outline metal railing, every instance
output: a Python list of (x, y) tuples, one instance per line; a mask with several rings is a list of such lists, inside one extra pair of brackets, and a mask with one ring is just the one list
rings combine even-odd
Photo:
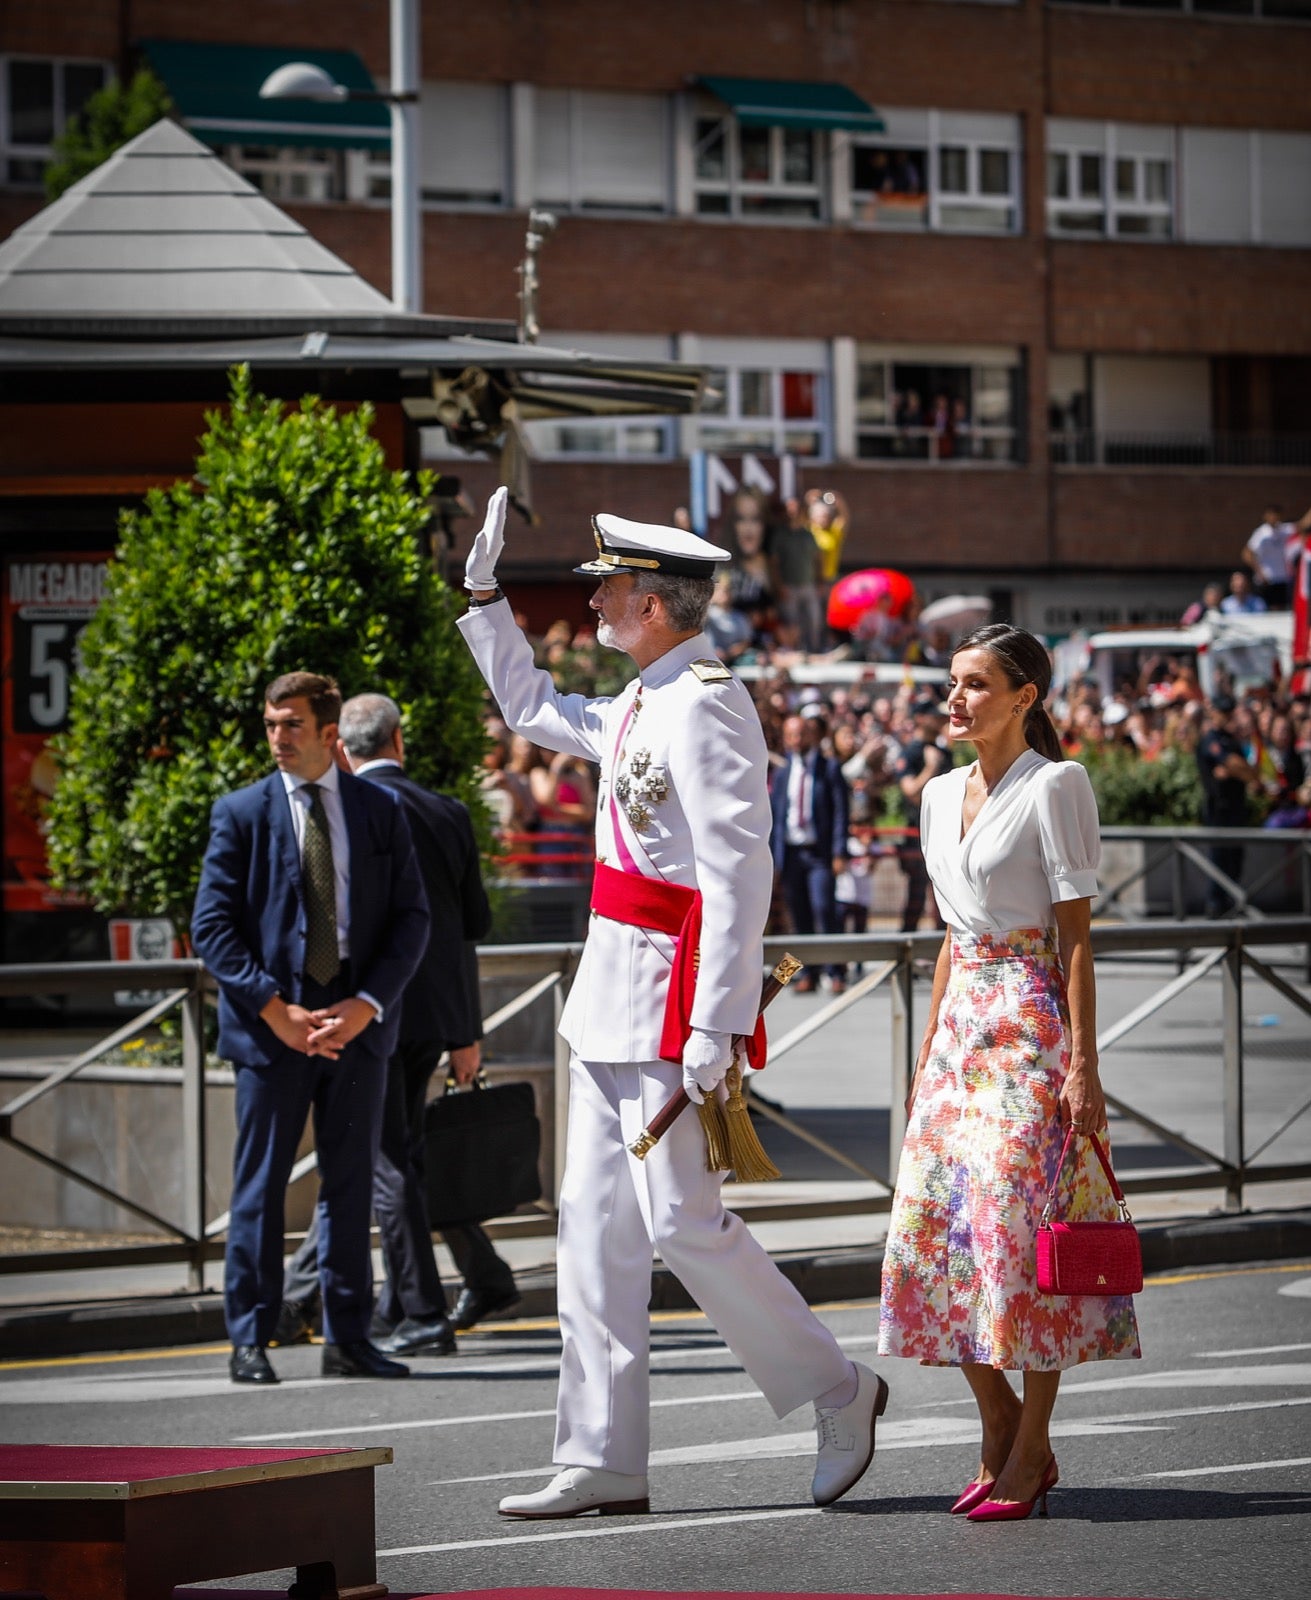
[(1091, 431), (1083, 429), (1054, 429), (1049, 432), (1049, 460), (1056, 466), (1199, 468), (1247, 468), (1304, 467), (1311, 463), (1311, 434), (1269, 434), (1226, 431), (1168, 432)]
[[(207, 977), (198, 961), (0, 966), (0, 995), (28, 997), (167, 987), (159, 999), (75, 1059), (53, 1070), (0, 1108), (0, 1140), (169, 1236), (156, 1244), (0, 1257), (0, 1271), (27, 1272), (149, 1261), (185, 1262), (189, 1287), (203, 1288), (205, 1262), (218, 1253), (227, 1214), (205, 1220), (206, 1132), (202, 1017)], [(1276, 1131), (1253, 1151), (1245, 1143), (1248, 1063), (1243, 1024), (1243, 977), (1252, 974), (1308, 1017), (1311, 999), (1254, 951), (1311, 944), (1311, 918), (1266, 916), (1251, 921), (1101, 924), (1093, 932), (1094, 955), (1100, 958), (1151, 955), (1177, 956), (1181, 969), (1146, 999), (1104, 1026), (1097, 1042), (1103, 1055), (1212, 971), (1221, 975), (1223, 1024), (1219, 1061), (1223, 1105), (1220, 1149), (1210, 1148), (1121, 1097), (1106, 1095), (1112, 1110), (1193, 1159), (1193, 1168), (1125, 1176), (1126, 1190), (1142, 1192), (1222, 1188), (1230, 1206), (1240, 1206), (1246, 1185), (1311, 1178), (1311, 1161), (1262, 1162), (1269, 1146), (1311, 1109), (1311, 1099), (1295, 1105)], [(140, 1034), (174, 1009), (182, 1017), (182, 1128), (178, 1148), (183, 1171), (181, 1216), (162, 1216), (32, 1143), (16, 1126), (26, 1108), (69, 1082), (115, 1047)], [(892, 996), (886, 1048), (891, 1112), (885, 1161), (859, 1162), (784, 1110), (756, 1096), (753, 1109), (882, 1192), (859, 1203), (860, 1210), (888, 1209), (905, 1127), (904, 1103), (918, 1046), (915, 1010), (917, 963), (923, 973), (936, 954), (942, 935), (931, 933), (769, 939), (765, 957), (772, 963), (788, 948), (812, 964), (865, 963), (869, 971), (771, 1044), (771, 1062), (781, 1058), (882, 987)], [(582, 946), (572, 943), (481, 948), (481, 976), (524, 985), (484, 1021), (488, 1037), (533, 1006), (550, 1004), (552, 1024), (557, 1024)], [(553, 1027), (553, 1125), (548, 1192), (555, 1198), (563, 1163), (568, 1087), (568, 1049)], [(852, 1200), (805, 1204), (804, 1214), (851, 1213)], [(309, 1171), (313, 1155), (299, 1163), (293, 1177)]]

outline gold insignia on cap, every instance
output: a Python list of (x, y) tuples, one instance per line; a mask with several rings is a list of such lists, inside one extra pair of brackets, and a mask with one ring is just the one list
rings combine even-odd
[(715, 659), (702, 659), (694, 661), (690, 664), (691, 670), (701, 682), (720, 682), (732, 680), (733, 674), (725, 664)]

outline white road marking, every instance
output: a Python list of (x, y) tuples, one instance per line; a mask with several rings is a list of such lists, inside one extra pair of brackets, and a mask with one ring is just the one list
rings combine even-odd
[(1277, 1291), (1280, 1295), (1296, 1298), (1311, 1298), (1311, 1277), (1297, 1279), (1280, 1287)]
[(1137, 1474), (1143, 1478), (1183, 1478), (1305, 1466), (1311, 1465), (1311, 1457), (1249, 1462), (1218, 1466), (1208, 1466)]
[[(1180, 1419), (1311, 1404), (1311, 1398), (1239, 1402), (1222, 1405), (1139, 1412), (1089, 1419), (1053, 1420), (1051, 1434), (1057, 1438), (1106, 1437), (1116, 1434), (1171, 1430), (1165, 1425)], [(776, 1459), (812, 1453), (815, 1447), (814, 1433), (796, 1433), (653, 1451), (649, 1459), (652, 1467)], [(921, 1417), (880, 1422), (877, 1432), (877, 1450), (931, 1448), (977, 1443), (978, 1423)], [(429, 1481), (431, 1487), (551, 1476), (558, 1468), (545, 1465), (532, 1469)]]
[(1099, 1392), (1134, 1389), (1206, 1388), (1288, 1386), (1311, 1384), (1311, 1364), (1300, 1363), (1242, 1367), (1173, 1370), (1162, 1372), (1141, 1372), (1112, 1377), (1070, 1381), (1061, 1385), (1061, 1399)]
[[(555, 1407), (539, 1409), (414, 1420), (399, 1422), (381, 1420), (365, 1426), (291, 1431), (235, 1437), (233, 1442), (242, 1444), (269, 1443), (282, 1440), (345, 1436), (359, 1434), (373, 1434), (383, 1429), (389, 1432), (555, 1417)], [(657, 1399), (651, 1401), (652, 1408), (671, 1407), (749, 1400), (764, 1401), (757, 1390)]]
[(619, 1536), (632, 1536), (646, 1531), (662, 1533), (685, 1529), (821, 1515), (821, 1508), (805, 1507), (728, 1515), (699, 1517), (676, 1520), (660, 1518), (627, 1522), (617, 1527), (589, 1524), (563, 1531), (525, 1535), (509, 1535), (493, 1538), (443, 1543), (378, 1551), (377, 1557), (408, 1556), (524, 1544)]
[(1272, 1346), (1225, 1350), (1194, 1352), (1194, 1359), (1227, 1359), (1244, 1356), (1280, 1354), (1311, 1350), (1311, 1343), (1298, 1343)]

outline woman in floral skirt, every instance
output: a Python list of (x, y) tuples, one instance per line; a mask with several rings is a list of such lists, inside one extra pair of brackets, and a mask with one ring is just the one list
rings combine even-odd
[[(1036, 1231), (1067, 1126), (1105, 1138), (1106, 1105), (1098, 1074), (1090, 913), (1100, 849), (1096, 804), (1084, 769), (1065, 760), (1043, 703), (1052, 677), (1046, 649), (1033, 635), (1007, 624), (992, 624), (967, 636), (953, 653), (948, 691), (949, 737), (973, 744), (976, 762), (936, 777), (924, 788), (921, 831), (926, 864), (949, 931), (937, 960), (930, 1011), (908, 1100), (908, 1124), (884, 1260), (879, 1352), (962, 1368), (978, 1406), (983, 1434), (979, 1469), (952, 1509), (980, 1521), (1026, 1518), (1058, 1479), (1048, 1429), (1062, 1370), (1088, 1360), (1137, 1357), (1140, 1353), (1133, 1303), (1128, 1297), (1046, 1295), (1036, 1285)], [(1113, 1219), (1117, 1209), (1101, 1168), (1085, 1143), (1071, 1152), (1061, 1183), (1062, 1215), (1069, 1220)], [(1022, 1372), (1022, 1400), (1004, 1374)]]

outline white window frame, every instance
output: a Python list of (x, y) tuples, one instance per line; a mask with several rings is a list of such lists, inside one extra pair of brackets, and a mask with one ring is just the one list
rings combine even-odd
[[(882, 467), (899, 465), (994, 469), (1021, 466), (1020, 447), (1023, 436), (1023, 408), (1026, 403), (1023, 380), (1023, 352), (1017, 348), (976, 349), (944, 347), (882, 346), (873, 341), (860, 341), (856, 347), (853, 366), (856, 458), (863, 463)], [(1017, 375), (1013, 390), (1017, 410), (1009, 425), (981, 423), (972, 408), (968, 423), (971, 452), (940, 459), (935, 452), (935, 435), (929, 411), (921, 412), (922, 422), (909, 432), (891, 417), (881, 424), (859, 421), (859, 386), (862, 369), (878, 364), (884, 368), (884, 392), (889, 404), (895, 391), (892, 380), (894, 366), (955, 367), (970, 373), (971, 403), (974, 407), (979, 388), (974, 375), (984, 368), (1003, 368)], [(909, 447), (904, 455), (863, 455), (860, 449), (861, 438), (896, 440), (903, 436)], [(1001, 455), (974, 454), (973, 447), (980, 442), (1004, 447)]]
[[(930, 108), (924, 146), (925, 173), (924, 231), (1013, 237), (1023, 232), (1022, 178), (1023, 164), (1022, 139), (1017, 125), (1015, 143), (1001, 143), (983, 136), (962, 137), (942, 131), (943, 112)], [(859, 225), (883, 231), (921, 231), (913, 226), (880, 223), (877, 217), (877, 194), (856, 188), (853, 171), (851, 183), (852, 211)], [(985, 152), (1002, 152), (1008, 157), (1010, 188), (1008, 195), (984, 194), (980, 182), (981, 155)], [(957, 205), (1012, 214), (1008, 227), (982, 228), (943, 222), (943, 211)], [(967, 158), (967, 188), (962, 191), (945, 191), (940, 182), (941, 153), (946, 150), (963, 150)], [(850, 147), (893, 151), (920, 148), (908, 139), (881, 135), (853, 137)], [(860, 217), (860, 211), (875, 206), (874, 215)]]
[(534, 201), (552, 209), (574, 214), (649, 217), (668, 215), (673, 210), (672, 173), (669, 155), (672, 141), (673, 109), (670, 97), (644, 93), (639, 98), (660, 101), (662, 120), (662, 144), (664, 152), (664, 195), (659, 205), (619, 201), (599, 201), (587, 198), (581, 173), (582, 157), (582, 96), (593, 91), (571, 89), (566, 91), (568, 97), (567, 128), (569, 193), (567, 197), (542, 197), (535, 193), (535, 174), (528, 175), (528, 182), (534, 193)]
[(11, 62), (29, 62), (52, 67), (52, 119), (54, 138), (58, 139), (65, 129), (69, 120), (65, 94), (64, 69), (68, 67), (98, 67), (102, 69), (102, 89), (115, 79), (114, 65), (101, 57), (54, 56), (23, 52), (0, 53), (0, 187), (20, 189), (40, 189), (42, 179), (16, 180), (9, 178), (9, 161), (34, 161), (46, 166), (53, 158), (53, 144), (30, 144), (10, 139), (9, 66)]
[[(224, 145), (220, 152), (226, 163), (275, 203), (326, 204), (341, 200), (345, 194), (342, 166), (342, 152), (325, 147), (291, 147), (257, 144)], [(296, 193), (294, 185), (303, 179), (307, 192)]]
[[(674, 427), (672, 418), (660, 416), (618, 418), (602, 417), (580, 417), (574, 421), (562, 420), (538, 421), (522, 425), (534, 459), (557, 462), (619, 461), (627, 464), (669, 461), (675, 457)], [(563, 442), (564, 431), (571, 428), (598, 430), (605, 436), (607, 443), (595, 449), (568, 449)], [(661, 440), (655, 451), (642, 448), (641, 435), (655, 430)]]
[[(1045, 153), (1046, 209), (1048, 234), (1057, 237), (1080, 239), (1099, 237), (1125, 242), (1168, 243), (1179, 241), (1180, 156), (1177, 130), (1169, 129), (1171, 147), (1168, 155), (1148, 154), (1123, 148), (1116, 123), (1102, 124), (1103, 141), (1100, 147), (1085, 143), (1048, 140)], [(1094, 198), (1081, 188), (1067, 199), (1052, 196), (1049, 164), (1055, 156), (1068, 159), (1071, 177), (1078, 173), (1079, 158), (1094, 155), (1101, 160), (1101, 193)], [(1169, 196), (1167, 202), (1147, 199), (1145, 176), (1148, 163), (1164, 163), (1168, 174)], [(1057, 212), (1101, 216), (1101, 227), (1095, 231), (1057, 227), (1054, 219)], [(1119, 219), (1164, 217), (1169, 225), (1164, 233), (1122, 231)], [(1125, 161), (1134, 164), (1134, 195), (1125, 200), (1118, 194), (1118, 166)]]
[[(692, 107), (690, 115), (692, 214), (702, 221), (724, 221), (789, 225), (810, 225), (827, 221), (827, 142), (817, 130), (786, 129), (778, 125), (768, 127), (770, 177), (766, 180), (746, 180), (740, 177), (742, 127), (734, 113), (715, 103), (700, 102)], [(813, 180), (803, 183), (785, 179), (784, 135), (790, 132), (804, 132), (811, 142)], [(697, 158), (707, 134), (700, 130), (705, 123), (718, 123), (723, 131), (725, 154), (725, 176), (721, 179), (704, 178), (697, 173)], [(810, 214), (790, 214), (744, 209), (744, 203), (754, 199), (787, 200), (814, 207)], [(702, 196), (726, 196), (726, 211), (701, 211), (699, 201)]]
[[(831, 366), (827, 360), (821, 365), (765, 351), (755, 357), (748, 347), (731, 358), (704, 357), (708, 372), (707, 387), (721, 392), (724, 410), (711, 412), (703, 409), (693, 419), (693, 447), (721, 454), (795, 455), (798, 460), (815, 463), (832, 461), (834, 447)], [(794, 372), (807, 374), (815, 380), (816, 412), (812, 420), (783, 417), (783, 375)], [(745, 415), (742, 408), (742, 380), (745, 373), (768, 375), (770, 391), (768, 415)], [(803, 434), (817, 435), (817, 450), (813, 453), (797, 449), (796, 437)], [(758, 435), (754, 440), (742, 440), (742, 434)]]

